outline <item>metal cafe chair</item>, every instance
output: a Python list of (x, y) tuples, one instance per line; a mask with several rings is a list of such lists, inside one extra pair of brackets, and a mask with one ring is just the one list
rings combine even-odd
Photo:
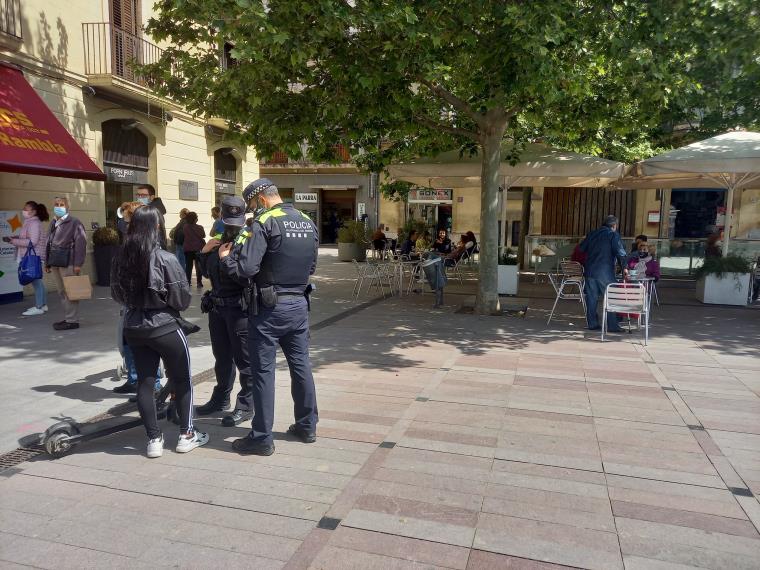
[(560, 261), (561, 271), (559, 274), (548, 273), (548, 277), (556, 293), (556, 297), (546, 325), (550, 324), (552, 318), (559, 300), (580, 300), (584, 311), (584, 317), (586, 313), (586, 308), (584, 292), (585, 285), (584, 272), (583, 267), (580, 263), (571, 261)]
[(645, 347), (648, 343), (649, 313), (649, 305), (647, 295), (647, 287), (643, 283), (629, 282), (625, 283), (612, 283), (607, 286), (604, 297), (602, 319), (601, 338), (604, 342), (604, 337), (607, 327), (607, 312), (633, 314), (638, 314), (638, 318), (640, 325), (643, 318), (644, 334), (644, 341)]

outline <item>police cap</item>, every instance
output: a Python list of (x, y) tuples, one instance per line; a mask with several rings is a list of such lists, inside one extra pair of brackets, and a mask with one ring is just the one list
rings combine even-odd
[(239, 226), (243, 226), (245, 222), (246, 203), (243, 199), (237, 196), (225, 196), (221, 203), (221, 216), (222, 222), (226, 225)]
[(267, 178), (259, 178), (248, 185), (243, 192), (243, 198), (247, 204), (256, 196), (261, 192), (272, 187), (277, 188), (274, 182)]

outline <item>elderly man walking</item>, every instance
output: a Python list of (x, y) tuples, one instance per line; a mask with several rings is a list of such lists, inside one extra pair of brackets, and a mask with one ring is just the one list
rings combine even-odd
[[(588, 330), (599, 330), (601, 327), (599, 322), (597, 305), (600, 297), (603, 297), (608, 284), (616, 282), (615, 271), (616, 260), (620, 265), (625, 276), (628, 272), (626, 265), (626, 252), (618, 232), (618, 219), (612, 215), (608, 215), (601, 227), (590, 232), (580, 245), (580, 250), (586, 254), (586, 262), (584, 267), (585, 281), (585, 293)], [(621, 332), (616, 313), (607, 313), (607, 332)]]

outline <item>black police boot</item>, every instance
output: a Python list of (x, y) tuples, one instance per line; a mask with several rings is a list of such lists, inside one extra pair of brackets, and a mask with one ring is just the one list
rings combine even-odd
[(233, 450), (237, 451), (240, 455), (252, 455), (269, 456), (273, 454), (275, 450), (274, 444), (266, 444), (254, 441), (250, 437), (246, 436), (247, 437), (240, 438), (233, 441), (232, 446)]
[(211, 414), (218, 411), (224, 411), (229, 408), (230, 403), (229, 399), (223, 400), (218, 400), (213, 397), (205, 404), (197, 407), (196, 406), (195, 410), (197, 414), (202, 416)]
[(233, 427), (240, 424), (246, 420), (250, 420), (253, 416), (253, 412), (251, 411), (241, 410), (236, 408), (232, 413), (225, 416), (223, 418), (221, 421), (221, 425), (225, 427)]
[(288, 428), (287, 433), (299, 439), (305, 443), (312, 443), (316, 442), (316, 432), (310, 432), (302, 428), (295, 424), (293, 424)]
[(123, 384), (115, 388), (113, 388), (112, 392), (119, 394), (135, 394), (137, 391), (137, 383), (131, 383), (127, 381)]

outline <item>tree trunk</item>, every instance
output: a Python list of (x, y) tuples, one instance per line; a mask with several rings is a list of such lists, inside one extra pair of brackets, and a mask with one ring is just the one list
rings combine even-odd
[(493, 128), (483, 135), (481, 142), (482, 146), (481, 199), (480, 252), (479, 277), (478, 291), (476, 305), (476, 312), (480, 314), (497, 314), (501, 313), (498, 292), (498, 235), (499, 201), (498, 195), (499, 183), (499, 169), (501, 161), (501, 143), (504, 127), (499, 128)]

